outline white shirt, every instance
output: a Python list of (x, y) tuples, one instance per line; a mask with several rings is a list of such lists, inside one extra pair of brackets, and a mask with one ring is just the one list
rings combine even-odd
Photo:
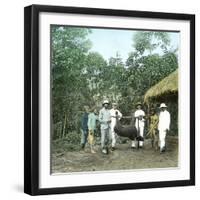
[[(134, 114), (135, 119), (136, 117), (135, 124), (135, 125), (137, 128), (139, 123), (139, 128), (140, 127), (144, 127), (144, 123), (145, 121), (143, 117), (140, 121), (140, 119), (137, 118), (140, 116), (144, 117), (145, 116), (145, 112), (143, 110), (139, 109), (140, 110), (136, 110)], [(139, 120), (139, 122), (137, 121)]]
[(161, 111), (159, 115), (159, 117), (158, 130), (167, 130), (165, 129), (169, 130), (170, 126), (170, 114), (166, 109), (165, 111)]
[(117, 109), (113, 109), (113, 107), (110, 111), (111, 119), (111, 127), (114, 127), (116, 124), (116, 112), (118, 112), (119, 120), (120, 120), (122, 116), (121, 112)]
[(110, 112), (107, 108), (106, 110), (104, 107), (99, 111), (99, 121), (101, 125), (101, 129), (105, 129), (109, 128), (110, 123), (107, 122), (111, 120)]

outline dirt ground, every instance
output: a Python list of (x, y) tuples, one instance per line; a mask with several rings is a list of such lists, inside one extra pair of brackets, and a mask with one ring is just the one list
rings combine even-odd
[(59, 153), (54, 152), (52, 155), (52, 173), (82, 172), (92, 171), (113, 170), (137, 169), (154, 168), (159, 168), (178, 167), (178, 142), (177, 137), (167, 137), (167, 149), (165, 153), (160, 154), (160, 152), (151, 147), (151, 143), (150, 139), (146, 139), (144, 145), (144, 149), (136, 149), (132, 150), (130, 147), (130, 142), (123, 144), (119, 144), (116, 146), (116, 150), (112, 152), (110, 151), (108, 155), (103, 155), (100, 150), (100, 146), (98, 145), (95, 146), (96, 152), (95, 154), (91, 154), (88, 146), (85, 150), (76, 151), (68, 152), (70, 151), (57, 152)]

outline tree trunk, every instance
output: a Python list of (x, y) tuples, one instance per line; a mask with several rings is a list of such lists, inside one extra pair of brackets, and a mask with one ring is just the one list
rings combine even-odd
[(66, 137), (65, 136), (66, 126), (66, 120), (67, 116), (66, 111), (64, 117), (63, 129), (62, 134), (62, 138)]

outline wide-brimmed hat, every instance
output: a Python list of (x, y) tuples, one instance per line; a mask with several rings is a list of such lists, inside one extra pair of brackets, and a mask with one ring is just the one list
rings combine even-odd
[(167, 108), (166, 104), (165, 103), (161, 103), (160, 106), (160, 108)]
[(104, 100), (102, 104), (102, 105), (107, 104), (109, 104), (109, 101), (108, 100)]

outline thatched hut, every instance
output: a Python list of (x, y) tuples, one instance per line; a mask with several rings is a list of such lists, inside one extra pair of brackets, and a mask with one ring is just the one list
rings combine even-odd
[(144, 101), (147, 105), (151, 100), (156, 100), (163, 99), (167, 98), (168, 99), (172, 98), (173, 99), (178, 97), (178, 69), (176, 70), (162, 80), (152, 87), (145, 93), (144, 97)]
[(158, 108), (160, 103), (164, 102), (165, 103), (168, 105), (168, 109), (171, 114), (171, 134), (173, 135), (177, 135), (178, 133), (178, 124), (177, 126), (178, 118), (178, 69), (177, 69), (169, 75), (152, 87), (145, 93), (144, 98), (144, 103), (148, 106), (148, 110), (152, 107), (156, 107)]

